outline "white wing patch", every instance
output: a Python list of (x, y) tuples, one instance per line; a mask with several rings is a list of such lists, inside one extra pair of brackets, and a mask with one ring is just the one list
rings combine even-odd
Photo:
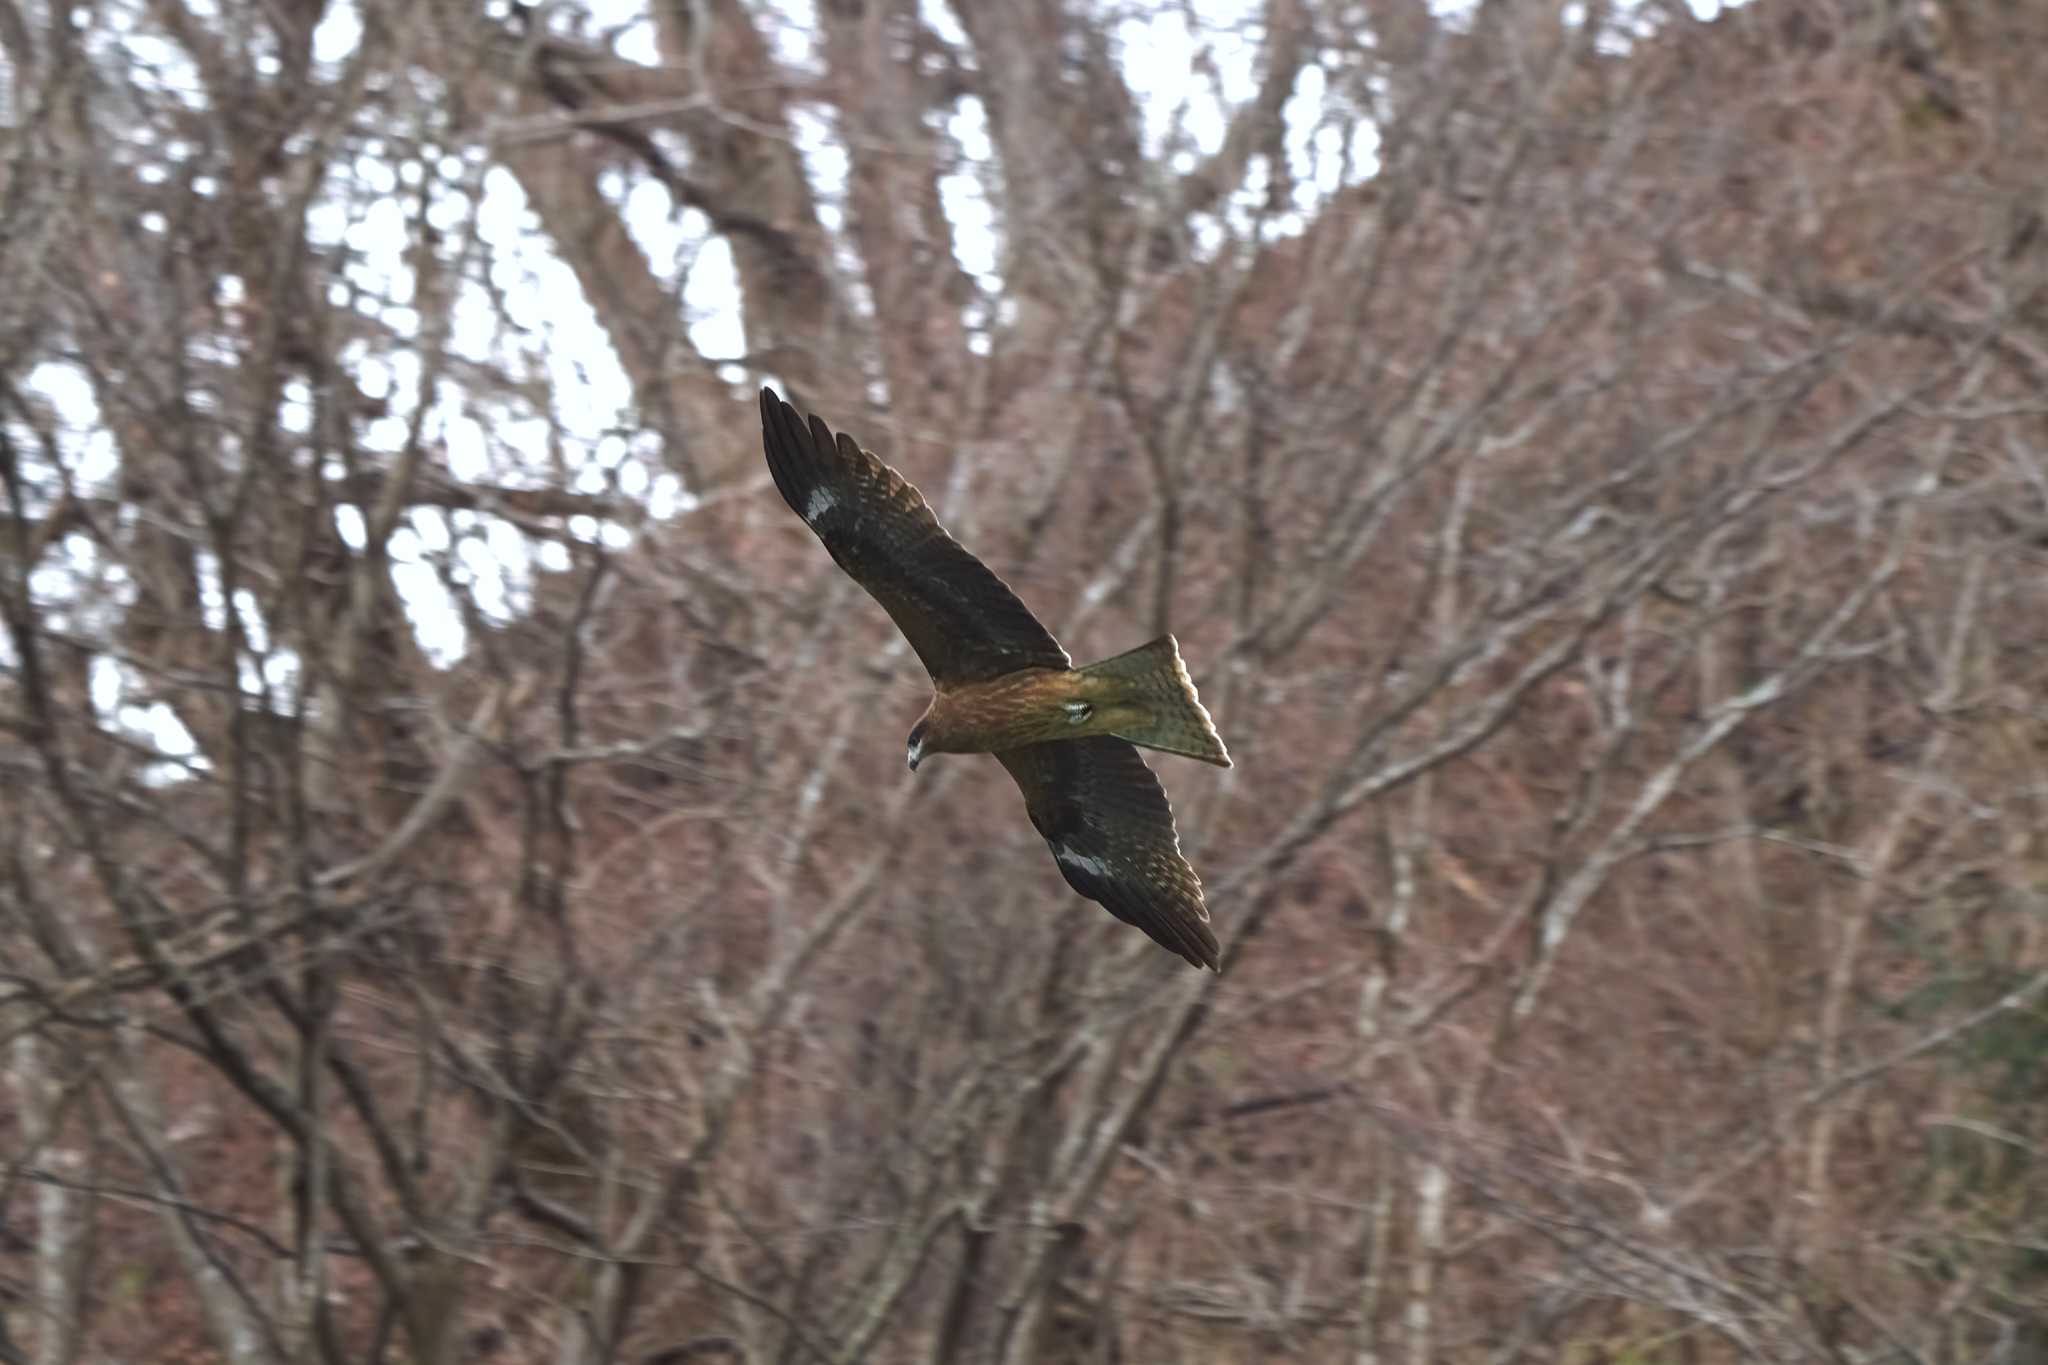
[(1111, 877), (1111, 868), (1106, 860), (1082, 854), (1064, 844), (1053, 846), (1054, 857), (1061, 866), (1082, 874), (1106, 880)]
[(815, 486), (809, 491), (802, 515), (807, 524), (816, 526), (822, 517), (836, 505), (838, 500), (832, 489), (822, 486)]

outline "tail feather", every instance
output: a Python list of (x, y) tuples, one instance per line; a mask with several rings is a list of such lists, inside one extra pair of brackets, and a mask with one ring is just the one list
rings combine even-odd
[(1229, 768), (1231, 760), (1207, 710), (1202, 705), (1173, 636), (1169, 633), (1130, 651), (1087, 666), (1079, 670), (1091, 678), (1119, 683), (1113, 713), (1134, 712), (1134, 718), (1117, 724), (1110, 732), (1132, 743)]

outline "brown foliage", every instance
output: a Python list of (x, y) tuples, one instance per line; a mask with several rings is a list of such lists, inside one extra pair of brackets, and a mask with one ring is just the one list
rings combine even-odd
[[(1246, 50), (1250, 83), (1207, 134), (1134, 84), (1148, 11), (1083, 4), (820, 0), (802, 63), (772, 5), (659, 5), (630, 33), (561, 9), (387, 4), (0, 3), (0, 517), (0, 1038), (0, 1359), (638, 1360), (2022, 1360), (2046, 1350), (2040, 1074), (2048, 1053), (2048, 950), (2041, 913), (2048, 284), (2048, 15), (2025, 3), (1747, 4), (1705, 23), (1680, 4), (1469, 5), (1273, 0), (1199, 33), (1190, 92)], [(914, 657), (767, 488), (751, 395), (767, 379), (884, 454), (1083, 658), (1174, 629), (1239, 764), (1226, 775), (1160, 760), (1226, 947), (1223, 976), (1193, 973), (1063, 889), (995, 764), (951, 758), (905, 775), (901, 739), (924, 699)], [(745, 354), (707, 354), (684, 296), (725, 250), (737, 289)], [(978, 176), (998, 233), (994, 273), (969, 270), (947, 195)], [(1357, 159), (1332, 185), (1288, 131), (1301, 108)]]

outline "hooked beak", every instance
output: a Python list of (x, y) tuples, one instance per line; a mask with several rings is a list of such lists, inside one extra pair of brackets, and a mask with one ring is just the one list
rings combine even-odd
[(922, 743), (910, 745), (907, 752), (907, 761), (909, 770), (915, 772), (920, 764), (923, 754)]

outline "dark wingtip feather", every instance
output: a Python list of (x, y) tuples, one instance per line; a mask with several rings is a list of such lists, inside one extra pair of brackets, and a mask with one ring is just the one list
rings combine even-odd
[(1167, 945), (1198, 969), (1208, 969), (1220, 973), (1220, 956), (1217, 942), (1204, 926), (1175, 915), (1174, 923), (1176, 943)]
[(809, 420), (809, 433), (813, 451), (823, 452), (833, 450), (836, 445), (835, 435), (827, 423), (813, 413)]
[(1219, 946), (1206, 920), (1206, 912), (1197, 900), (1192, 908), (1183, 900), (1141, 893), (1139, 898), (1153, 903), (1148, 906), (1147, 926), (1153, 930), (1152, 937), (1184, 958), (1195, 967), (1220, 971)]
[(1185, 938), (1194, 941), (1195, 952), (1183, 951), (1183, 955), (1197, 968), (1206, 968), (1221, 974), (1219, 945), (1208, 925), (1183, 919), (1181, 924)]
[(801, 420), (795, 409), (764, 386), (760, 395), (765, 455), (774, 482), (785, 503), (801, 517), (805, 497), (818, 481), (820, 473)]
[(1220, 972), (1219, 944), (1198, 909), (1191, 913), (1185, 905), (1174, 901), (1166, 901), (1141, 889), (1127, 888), (1112, 881), (1098, 880), (1089, 894), (1118, 918), (1143, 930), (1154, 942), (1184, 958), (1192, 966)]

